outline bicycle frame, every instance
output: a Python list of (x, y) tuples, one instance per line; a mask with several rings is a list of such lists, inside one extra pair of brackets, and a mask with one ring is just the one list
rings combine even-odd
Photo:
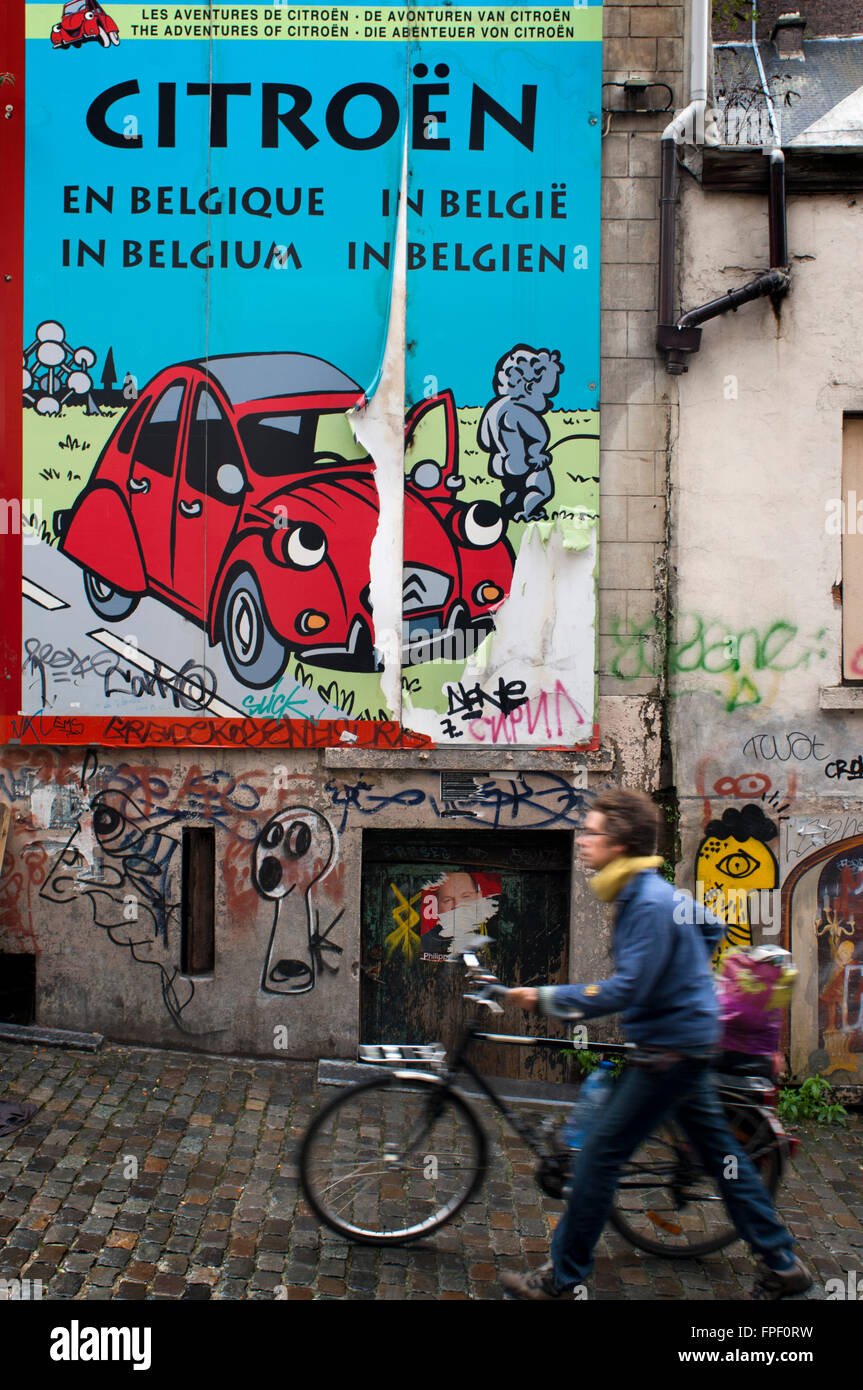
[[(467, 1054), (472, 1043), (480, 1041), (514, 1046), (555, 1048), (560, 1050), (573, 1048), (570, 1039), (555, 1039), (517, 1035), (507, 1035), (490, 1033), (481, 1029), (476, 1020), (471, 1020), (466, 1025), (462, 1036), (445, 1073), (445, 1084), (455, 1090), (454, 1079), (461, 1072), (467, 1073), (513, 1129), (537, 1157), (545, 1157), (541, 1145), (537, 1142), (534, 1125), (529, 1121), (522, 1120), (509, 1106), (484, 1076), (471, 1062)], [(592, 1051), (621, 1055), (632, 1049), (633, 1044), (606, 1044), (597, 1042), (590, 1045)]]

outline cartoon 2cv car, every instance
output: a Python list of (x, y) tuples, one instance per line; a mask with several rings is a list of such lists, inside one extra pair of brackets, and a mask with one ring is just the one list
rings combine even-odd
[[(115, 428), (71, 510), (54, 514), (62, 552), (83, 568), (85, 593), (96, 614), (109, 621), (123, 621), (146, 594), (157, 597), (204, 627), (212, 643), (221, 642), (232, 673), (245, 685), (261, 689), (276, 682), (293, 651), (301, 660), (338, 669), (373, 670), (376, 664), (369, 592), (369, 554), (380, 517), (373, 462), (353, 434), (346, 413), (366, 400), (358, 384), (319, 357), (287, 352), (212, 357), (171, 366), (157, 374)], [(499, 509), (486, 501), (469, 505), (455, 501), (455, 411), (449, 392), (418, 407), (417, 419), (443, 426), (432, 431), (441, 461), (425, 458), (405, 485), (406, 582), (424, 643), (444, 632), (486, 632), (511, 583), (513, 562)]]
[(60, 21), (53, 25), (50, 36), (53, 47), (60, 49), (81, 46), (83, 42), (98, 41), (105, 47), (120, 45), (120, 38), (117, 24), (95, 0), (66, 0)]

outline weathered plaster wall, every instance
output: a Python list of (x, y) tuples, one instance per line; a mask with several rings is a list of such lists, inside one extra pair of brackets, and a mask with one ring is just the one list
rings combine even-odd
[[(863, 1018), (860, 1006), (863, 965), (863, 920), (857, 915), (863, 863), (854, 842), (863, 823), (863, 804), (850, 773), (837, 777), (837, 758), (850, 766), (863, 744), (858, 688), (841, 687), (842, 611), (833, 587), (841, 576), (841, 538), (825, 527), (829, 500), (841, 497), (843, 412), (863, 410), (863, 371), (858, 346), (863, 284), (847, 271), (849, 248), (860, 245), (863, 209), (853, 194), (789, 198), (788, 219), (793, 288), (776, 311), (764, 300), (705, 325), (701, 349), (680, 381), (680, 432), (673, 474), (672, 550), (674, 620), (669, 637), (670, 723), (682, 822), (681, 882), (691, 887), (697, 876), (722, 881), (721, 898), (744, 891), (727, 915), (737, 914), (739, 931), (790, 945), (801, 970), (792, 1027), (792, 1060), (798, 1071), (822, 1071), (836, 1081), (863, 1080)], [(703, 193), (688, 180), (683, 197), (682, 305), (689, 308), (744, 282), (766, 266), (767, 216), (763, 198)], [(732, 808), (749, 818), (725, 820), (738, 831), (705, 852), (697, 875), (696, 860), (706, 827)], [(744, 896), (748, 890), (781, 888), (772, 905), (763, 901), (761, 926), (750, 923)]]
[[(574, 832), (583, 814), (588, 781), (604, 783), (609, 761), (593, 754), (590, 774), (583, 756), (502, 751), (480, 771), (474, 761), (451, 753), (421, 753), (396, 771), (392, 755), (332, 748), (319, 761), (294, 755), (290, 767), (269, 757), (202, 751), (194, 761), (131, 751), (128, 756), (6, 749), (0, 774), (0, 795), (14, 810), (0, 893), (0, 942), (4, 951), (27, 951), (37, 956), (37, 1018), (42, 1024), (102, 1031), (109, 1037), (216, 1051), (303, 1056), (352, 1056), (358, 1038), (362, 830), (398, 829), (420, 836), (425, 829), (465, 829), (473, 839), (488, 830), (546, 828)], [(216, 953), (213, 974), (190, 977), (180, 971), (181, 833), (193, 825), (213, 827), (216, 847)], [(592, 978), (605, 973), (607, 937), (597, 905), (588, 901), (584, 876), (575, 872), (571, 900), (572, 966), (578, 976)], [(479, 770), (485, 786), (478, 801), (442, 802), (440, 768)], [(268, 965), (282, 959), (298, 961), (312, 972), (312, 986), (299, 994), (268, 979)], [(631, 779), (638, 769), (618, 759), (620, 774)], [(309, 920), (317, 934), (309, 945)]]

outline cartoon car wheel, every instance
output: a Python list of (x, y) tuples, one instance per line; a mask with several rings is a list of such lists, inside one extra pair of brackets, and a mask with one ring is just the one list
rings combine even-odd
[(244, 684), (258, 688), (268, 687), (276, 682), (284, 670), (289, 650), (275, 635), (268, 620), (257, 580), (248, 570), (238, 572), (229, 587), (223, 604), (222, 637), (227, 664), (236, 678)]
[(131, 595), (115, 588), (89, 570), (84, 573), (83, 579), (85, 592), (91, 606), (98, 615), (110, 621), (118, 621), (130, 615), (138, 605), (139, 596)]
[(110, 47), (111, 43), (111, 38), (103, 27), (99, 24), (98, 31), (98, 38), (101, 45), (106, 48)]

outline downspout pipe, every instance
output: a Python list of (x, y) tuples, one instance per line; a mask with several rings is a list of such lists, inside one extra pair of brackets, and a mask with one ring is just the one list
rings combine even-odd
[[(689, 355), (699, 349), (701, 338), (700, 324), (748, 302), (768, 295), (776, 299), (789, 289), (785, 184), (785, 160), (781, 149), (774, 147), (769, 151), (769, 247), (770, 269), (746, 284), (674, 319), (674, 277), (676, 230), (675, 208), (679, 190), (676, 146), (694, 121), (697, 135), (701, 131), (706, 100), (706, 32), (705, 28), (704, 67), (696, 69), (694, 48), (696, 29), (693, 10), (693, 85), (704, 74), (704, 99), (698, 91), (694, 100), (663, 132), (661, 148), (659, 283), (659, 320), (656, 337), (657, 347), (666, 353), (667, 371), (675, 375), (687, 372)], [(706, 6), (697, 0), (698, 9), (706, 14)]]
[(674, 276), (676, 252), (676, 206), (679, 194), (679, 180), (677, 162), (677, 146), (689, 133), (692, 143), (699, 143), (702, 137), (708, 92), (709, 0), (692, 0), (690, 44), (690, 102), (669, 124), (662, 133), (661, 142), (659, 284), (658, 294), (659, 324), (657, 331), (657, 346), (666, 349), (660, 335), (674, 323)]

